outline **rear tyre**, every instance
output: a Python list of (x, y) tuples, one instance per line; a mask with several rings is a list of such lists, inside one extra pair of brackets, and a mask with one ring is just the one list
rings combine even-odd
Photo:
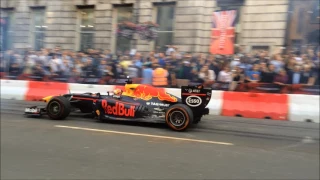
[(166, 122), (166, 123), (172, 130), (177, 131), (184, 131), (190, 127), (193, 123), (193, 113), (191, 109), (187, 106), (183, 104), (177, 104), (172, 106), (167, 110), (165, 118)]
[(58, 120), (63, 120), (69, 115), (71, 111), (71, 107), (70, 103), (65, 97), (61, 96), (56, 96), (51, 99), (47, 105), (46, 109), (47, 113), (47, 115), (51, 118), (49, 119)]

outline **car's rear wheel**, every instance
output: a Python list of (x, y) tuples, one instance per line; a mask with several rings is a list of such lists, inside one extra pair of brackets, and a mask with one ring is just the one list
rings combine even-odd
[(166, 123), (172, 130), (177, 131), (183, 131), (190, 127), (193, 123), (193, 113), (191, 109), (187, 106), (183, 104), (177, 104), (170, 107), (169, 108), (166, 113), (166, 118), (165, 116)]
[(69, 115), (71, 111), (71, 107), (70, 103), (65, 97), (61, 96), (56, 96), (51, 99), (47, 105), (46, 109), (47, 113), (47, 115), (51, 118), (49, 119), (58, 120), (62, 120), (66, 118)]

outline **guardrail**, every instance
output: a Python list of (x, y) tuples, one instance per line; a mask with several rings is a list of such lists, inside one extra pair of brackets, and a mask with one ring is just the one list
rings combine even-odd
[[(287, 121), (298, 121), (303, 122), (308, 121), (319, 123), (319, 95), (286, 94), (259, 93), (247, 92), (233, 92), (213, 90), (212, 93), (212, 98), (208, 106), (211, 115), (234, 116), (249, 118), (254, 118)], [(95, 93), (99, 92), (103, 94), (113, 90), (120, 86), (110, 85), (103, 85), (81, 84), (54, 82), (24, 81), (17, 80), (1, 80), (1, 99), (10, 99), (30, 101), (38, 101), (45, 96), (64, 94), (70, 91), (74, 93), (80, 93), (91, 92)], [(166, 92), (170, 93), (176, 96), (180, 97), (180, 89), (170, 88), (165, 88)]]

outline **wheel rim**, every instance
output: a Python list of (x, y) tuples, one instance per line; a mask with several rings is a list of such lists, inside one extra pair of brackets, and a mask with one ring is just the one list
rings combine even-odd
[(171, 114), (170, 118), (169, 119), (170, 123), (175, 126), (181, 126), (185, 123), (185, 119), (186, 119), (184, 114), (180, 111), (173, 111)]
[(55, 115), (59, 114), (61, 108), (60, 104), (56, 102), (52, 102), (49, 106), (49, 110), (51, 114)]

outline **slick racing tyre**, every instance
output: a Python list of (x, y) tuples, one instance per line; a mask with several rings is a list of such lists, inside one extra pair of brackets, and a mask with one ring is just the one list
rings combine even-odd
[(47, 114), (51, 119), (56, 120), (62, 120), (66, 118), (70, 113), (71, 111), (71, 107), (70, 103), (65, 97), (61, 96), (56, 96), (51, 99), (47, 105), (46, 109), (47, 113)]
[(190, 127), (193, 123), (193, 113), (191, 109), (187, 106), (183, 104), (177, 104), (170, 107), (169, 108), (166, 113), (165, 119), (166, 121), (166, 123), (172, 130), (177, 131), (183, 131)]

